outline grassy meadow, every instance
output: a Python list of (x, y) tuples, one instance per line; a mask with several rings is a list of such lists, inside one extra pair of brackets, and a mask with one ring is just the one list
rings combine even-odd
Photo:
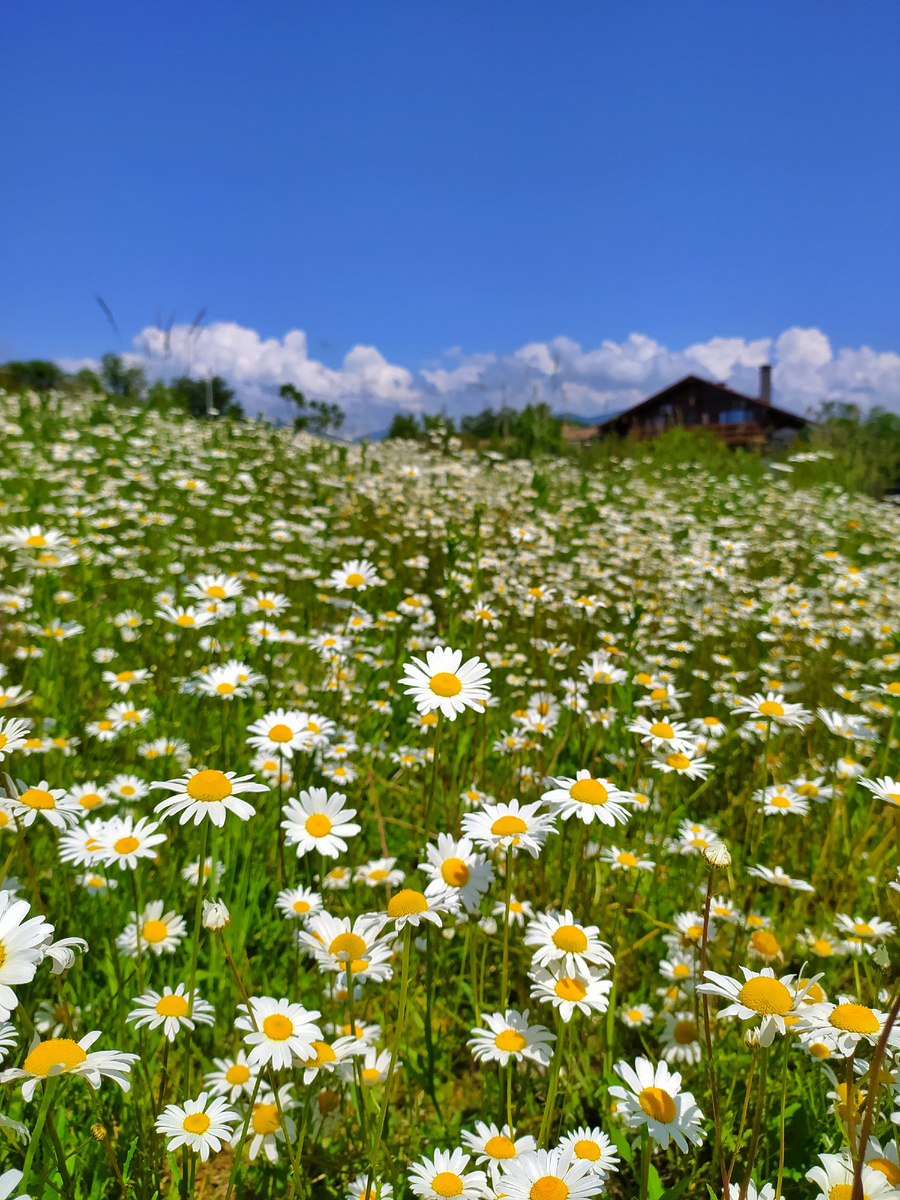
[(708, 445), (692, 456), (678, 440), (599, 451), (588, 466), (563, 458), (531, 462), (465, 448), (454, 438), (347, 446), (260, 422), (194, 420), (96, 396), (0, 394), (0, 1197), (397, 1198), (587, 1199), (899, 1199), (900, 1038), (896, 935), (900, 860), (900, 511), (841, 486), (830, 450), (786, 453), (776, 467)]

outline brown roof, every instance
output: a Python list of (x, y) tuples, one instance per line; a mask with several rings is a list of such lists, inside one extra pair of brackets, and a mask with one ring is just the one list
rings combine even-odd
[(657, 393), (640, 402), (631, 408), (618, 413), (601, 422), (595, 427), (598, 432), (606, 428), (624, 417), (639, 414), (641, 410), (671, 396), (675, 398), (688, 385), (696, 386), (701, 392), (707, 392), (710, 399), (724, 394), (730, 396), (744, 404), (753, 404), (780, 418), (780, 423), (794, 426), (800, 428), (808, 424), (806, 419), (796, 414), (769, 404), (765, 404), (757, 397), (751, 397), (719, 384), (694, 375), (689, 375)]

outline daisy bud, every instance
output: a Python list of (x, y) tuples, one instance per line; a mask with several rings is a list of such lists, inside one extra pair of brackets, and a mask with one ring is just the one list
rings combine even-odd
[(729, 851), (724, 843), (720, 841), (716, 841), (707, 846), (704, 852), (704, 856), (711, 865), (719, 867), (726, 867), (731, 864), (732, 858)]
[(225, 928), (230, 922), (230, 914), (225, 904), (221, 901), (204, 901), (202, 919), (204, 928), (211, 931), (219, 931)]
[(91, 1126), (91, 1134), (94, 1139), (99, 1142), (105, 1141), (107, 1137), (107, 1131), (104, 1125), (98, 1122)]

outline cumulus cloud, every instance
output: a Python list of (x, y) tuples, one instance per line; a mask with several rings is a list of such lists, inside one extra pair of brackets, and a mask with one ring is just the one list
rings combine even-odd
[(292, 383), (309, 397), (340, 403), (347, 413), (346, 432), (352, 436), (382, 431), (397, 410), (439, 412), (456, 416), (507, 403), (517, 408), (541, 399), (558, 411), (588, 417), (608, 415), (627, 408), (689, 373), (712, 379), (750, 395), (757, 395), (759, 365), (773, 363), (773, 402), (803, 414), (831, 399), (849, 400), (865, 408), (877, 403), (900, 412), (900, 355), (867, 348), (833, 350), (827, 336), (818, 329), (789, 328), (776, 338), (717, 337), (673, 351), (645, 334), (633, 333), (621, 342), (606, 340), (591, 350), (564, 336), (525, 345), (511, 354), (465, 354), (458, 348), (447, 351), (438, 362), (414, 369), (389, 362), (374, 346), (355, 345), (336, 369), (310, 357), (305, 332), (293, 329), (282, 338), (261, 338), (256, 331), (232, 322), (217, 322), (201, 329), (178, 325), (168, 332), (149, 326), (135, 339), (136, 352), (151, 377), (169, 378), (186, 372), (200, 379), (210, 373), (224, 377), (234, 387), (249, 416), (260, 412), (275, 418), (290, 415), (276, 392), (282, 383)]

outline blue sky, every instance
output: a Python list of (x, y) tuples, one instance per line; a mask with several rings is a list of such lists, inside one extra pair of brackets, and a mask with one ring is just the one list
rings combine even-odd
[(205, 306), (208, 322), (230, 322), (270, 339), (303, 329), (308, 357), (335, 371), (355, 346), (367, 346), (412, 373), (481, 355), (506, 356), (560, 336), (588, 349), (643, 333), (673, 354), (715, 338), (772, 339), (791, 329), (822, 331), (832, 349), (870, 347), (884, 355), (900, 349), (898, 323), (900, 148), (900, 8), (892, 1), (647, 0), (630, 3), (483, 0), (291, 3), (46, 1), (5, 7), (0, 148), (5, 166), (1, 226), (0, 357), (95, 357), (116, 343), (93, 297), (99, 292), (114, 311), (126, 347), (148, 325), (189, 322)]

